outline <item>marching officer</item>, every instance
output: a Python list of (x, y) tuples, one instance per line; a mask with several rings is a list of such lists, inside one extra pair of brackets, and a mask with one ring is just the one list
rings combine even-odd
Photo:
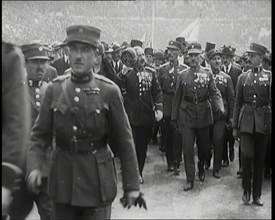
[(30, 109), (28, 101), (28, 90), (26, 82), (26, 71), (24, 57), (21, 49), (18, 47), (10, 43), (2, 42), (2, 118), (2, 219), (5, 219), (12, 214), (10, 208), (14, 196), (19, 188), (24, 177), (23, 175), (26, 153), (26, 149), (30, 127)]
[(207, 56), (213, 73), (213, 77), (217, 87), (221, 93), (222, 98), (225, 110), (225, 115), (220, 115), (215, 112), (213, 112), (214, 123), (210, 130), (211, 138), (213, 145), (214, 150), (213, 173), (214, 178), (220, 178), (220, 174), (219, 172), (221, 168), (222, 157), (224, 140), (225, 136), (225, 131), (226, 121), (230, 121), (229, 122), (232, 128), (233, 107), (234, 103), (234, 87), (230, 76), (221, 71), (221, 64), (222, 66), (221, 58), (221, 54), (219, 50), (212, 49), (208, 51)]
[(139, 168), (140, 178), (140, 183), (144, 183), (142, 172), (144, 167), (149, 142), (151, 137), (152, 131), (153, 122), (161, 120), (163, 115), (162, 94), (161, 88), (159, 82), (157, 78), (155, 69), (147, 66), (145, 58), (144, 50), (140, 47), (136, 46), (133, 51), (137, 59), (133, 67), (133, 68), (125, 66), (122, 71), (122, 72), (118, 74), (118, 83), (124, 95), (124, 104), (130, 123), (135, 143), (136, 150)]
[[(263, 203), (261, 199), (261, 195), (263, 176), (263, 172), (266, 147), (271, 130), (271, 76), (271, 72), (262, 68), (262, 60), (267, 49), (263, 46), (255, 43), (252, 43), (249, 50), (247, 52), (251, 69), (241, 74), (238, 79), (236, 89), (236, 95), (233, 114), (233, 135), (236, 139), (239, 133), (241, 141), (241, 156), (243, 173), (242, 178), (242, 185), (244, 192), (242, 199), (246, 203), (250, 202), (251, 190), (253, 189), (252, 196), (253, 194), (253, 203), (259, 206), (263, 206)], [(253, 179), (253, 184), (251, 184), (251, 179)]]
[[(48, 69), (50, 65), (47, 63), (50, 59), (47, 52), (47, 48), (41, 43), (37, 41), (28, 44), (22, 45), (22, 51), (23, 51), (26, 63), (27, 76), (29, 92), (29, 101), (31, 108), (31, 126), (33, 126), (38, 114), (41, 105), (41, 101), (48, 83), (50, 79), (51, 80)], [(41, 158), (43, 182), (40, 187), (39, 191), (35, 193), (31, 192), (27, 187), (26, 181), (22, 181), (22, 186), (19, 192), (15, 196), (14, 200), (11, 206), (12, 213), (11, 216), (11, 220), (16, 219), (25, 219), (31, 211), (33, 207), (33, 202), (35, 202), (37, 206), (40, 217), (43, 220), (47, 220), (51, 218), (51, 201), (49, 196), (47, 192), (47, 186), (50, 162), (52, 153), (52, 146), (51, 144), (47, 150), (45, 158)], [(57, 76), (56, 70), (52, 67), (55, 72)], [(24, 170), (26, 176), (26, 167)], [(28, 154), (27, 159), (28, 161)]]
[(212, 100), (213, 111), (223, 115), (225, 111), (220, 93), (215, 84), (211, 70), (200, 66), (201, 45), (198, 43), (191, 43), (188, 47), (188, 51), (190, 64), (190, 68), (183, 70), (179, 77), (175, 94), (172, 105), (173, 105), (171, 119), (175, 126), (178, 125), (181, 132), (183, 148), (185, 171), (186, 171), (187, 181), (184, 190), (187, 191), (192, 189), (193, 187), (195, 176), (195, 167), (194, 148), (195, 138), (198, 148), (198, 156), (199, 160), (198, 165), (199, 172), (198, 173), (200, 181), (204, 181), (205, 176), (204, 167), (210, 145), (209, 128), (213, 123), (213, 117), (212, 108), (209, 99), (210, 97)]
[(168, 51), (168, 55), (169, 61), (168, 63), (164, 64), (160, 67), (158, 77), (163, 94), (163, 121), (162, 125), (163, 129), (163, 134), (167, 163), (167, 171), (174, 171), (176, 175), (177, 173), (182, 156), (182, 149), (181, 138), (180, 134), (177, 130), (172, 127), (171, 119), (172, 105), (173, 98), (175, 94), (176, 87), (178, 76), (179, 78), (179, 72), (189, 67), (184, 64), (179, 64), (178, 58), (181, 48), (181, 43), (177, 41), (170, 41), (167, 47)]
[(49, 193), (53, 201), (53, 213), (54, 219), (109, 219), (111, 215), (111, 205), (117, 193), (116, 174), (113, 158), (109, 145), (115, 145), (118, 149), (121, 161), (124, 196), (123, 205), (129, 207), (138, 204), (147, 206), (139, 191), (138, 167), (130, 125), (124, 108), (121, 94), (119, 88), (111, 80), (96, 74), (92, 71), (100, 38), (100, 30), (94, 27), (81, 25), (75, 25), (66, 28), (67, 36), (66, 41), (69, 51), (69, 58), (71, 67), (70, 74), (58, 77), (47, 86), (41, 105), (38, 117), (33, 128), (28, 152), (29, 158), (27, 162), (28, 174), (27, 180), (29, 186), (34, 192), (38, 190), (42, 178), (41, 169), (41, 158), (45, 156), (45, 151), (55, 135), (56, 147), (53, 153), (49, 177)]

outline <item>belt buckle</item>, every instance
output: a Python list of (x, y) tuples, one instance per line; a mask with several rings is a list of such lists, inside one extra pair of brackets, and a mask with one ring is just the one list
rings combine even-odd
[(253, 100), (252, 103), (252, 107), (255, 108), (256, 108), (256, 100)]
[(198, 104), (198, 97), (196, 96), (193, 97), (193, 102), (194, 104)]

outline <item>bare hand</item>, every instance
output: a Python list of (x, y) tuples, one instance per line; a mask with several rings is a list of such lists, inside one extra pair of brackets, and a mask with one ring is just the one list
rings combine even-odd
[(42, 184), (42, 176), (40, 171), (38, 170), (32, 170), (27, 179), (28, 188), (33, 192), (37, 194), (39, 193), (41, 184)]
[(8, 210), (13, 198), (12, 195), (12, 194), (11, 190), (3, 186), (2, 187), (2, 216), (7, 216), (8, 214)]
[(147, 206), (145, 201), (143, 197), (143, 193), (142, 193), (138, 191), (131, 191), (124, 194), (124, 195), (120, 200), (120, 201), (125, 209), (127, 207), (129, 210), (133, 204), (135, 206), (139, 205), (140, 208), (143, 207), (147, 210)]

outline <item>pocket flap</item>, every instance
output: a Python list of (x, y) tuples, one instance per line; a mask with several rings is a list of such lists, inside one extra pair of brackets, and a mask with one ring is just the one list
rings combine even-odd
[(189, 106), (188, 105), (186, 102), (182, 102), (181, 101), (180, 108), (185, 109)]
[(85, 105), (85, 110), (87, 115), (89, 115), (91, 113), (101, 114), (101, 113), (104, 109), (109, 110), (109, 108), (107, 104), (103, 103), (90, 103), (92, 104)]
[(55, 111), (53, 112), (57, 111), (61, 112), (62, 114), (66, 114), (64, 113), (68, 110), (68, 106), (65, 104), (61, 102), (54, 102), (51, 104), (51, 108)]

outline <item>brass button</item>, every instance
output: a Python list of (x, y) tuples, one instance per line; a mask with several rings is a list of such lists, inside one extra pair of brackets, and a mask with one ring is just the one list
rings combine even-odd
[(38, 89), (37, 87), (35, 90), (36, 93), (39, 93), (40, 91), (39, 87)]
[(74, 99), (75, 102), (79, 102), (79, 100), (80, 100), (78, 96), (75, 96)]
[(40, 105), (40, 102), (36, 102), (36, 106), (40, 107), (41, 103)]
[(75, 90), (78, 94), (81, 90), (80, 88), (75, 88)]
[(100, 110), (98, 109), (96, 109), (96, 113), (99, 114), (100, 114)]
[(35, 97), (37, 99), (39, 99), (40, 95), (38, 94), (36, 94)]

